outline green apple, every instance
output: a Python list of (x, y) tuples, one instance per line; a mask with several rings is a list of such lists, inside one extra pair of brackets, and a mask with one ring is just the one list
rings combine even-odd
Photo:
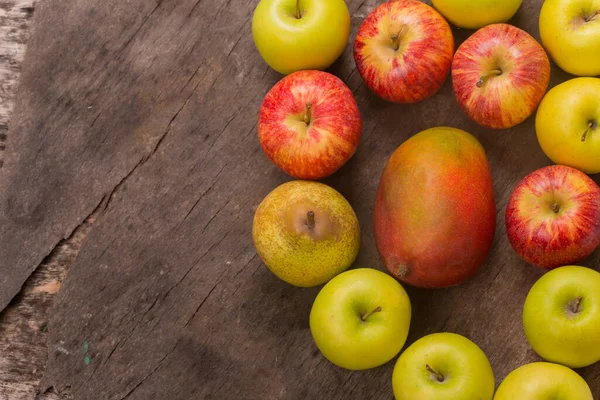
[(545, 0), (541, 9), (539, 21), (540, 36), (544, 46), (552, 58), (560, 68), (571, 74), (581, 76), (595, 76), (600, 75), (600, 0)]
[(523, 312), (523, 321), (525, 334), (533, 350), (546, 360), (562, 364), (574, 368), (584, 367), (600, 361), (600, 273), (592, 269), (578, 266), (566, 266), (552, 270), (540, 278), (532, 287), (526, 299)]
[(522, 3), (522, 0), (433, 0), (432, 2), (435, 8), (447, 19), (454, 25), (458, 27), (470, 29), (477, 29), (492, 24), (506, 22), (515, 15)]
[(392, 381), (393, 389), (396, 400), (492, 400), (495, 386), (495, 381), (491, 365), (483, 351), (474, 343), (463, 336), (452, 333), (436, 333), (424, 337), (418, 340), (405, 350), (398, 359), (393, 372)]
[(351, 206), (343, 196), (334, 189), (324, 184), (312, 181), (298, 181), (284, 182), (265, 197), (255, 212), (252, 230), (254, 244), (258, 254), (265, 264), (276, 276), (290, 284), (300, 287), (310, 287), (320, 285), (349, 268), (357, 256), (360, 245), (360, 229), (358, 220)]
[(589, 174), (600, 173), (600, 78), (576, 78), (563, 83), (553, 88), (546, 94), (539, 107), (536, 118), (536, 130), (539, 143), (546, 155), (557, 164), (567, 165)]
[(255, 9), (252, 22), (252, 33), (256, 47), (266, 63), (281, 74), (288, 74), (301, 70), (310, 70), (314, 69), (323, 70), (329, 67), (343, 52), (348, 40), (350, 32), (350, 15), (344, 0), (261, 0)]
[(593, 400), (591, 391), (585, 380), (572, 370), (564, 366), (556, 364), (541, 362), (537, 362), (522, 366), (511, 372), (498, 387), (494, 400)]
[(340, 367), (352, 370), (362, 370), (379, 366), (391, 360), (403, 347), (408, 334), (411, 317), (411, 305), (408, 295), (398, 281), (383, 272), (373, 269), (364, 268), (347, 271), (337, 276), (325, 285), (316, 298), (310, 314), (310, 327), (313, 338), (318, 348), (327, 359)]

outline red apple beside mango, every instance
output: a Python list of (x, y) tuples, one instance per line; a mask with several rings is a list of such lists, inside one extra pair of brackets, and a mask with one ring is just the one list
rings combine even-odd
[(268, 157), (283, 171), (299, 179), (321, 179), (334, 173), (352, 157), (356, 150), (362, 133), (362, 122), (358, 106), (350, 89), (338, 77), (325, 72), (314, 70), (294, 72), (281, 80), (267, 93), (261, 107), (258, 124), (258, 135), (261, 146)]

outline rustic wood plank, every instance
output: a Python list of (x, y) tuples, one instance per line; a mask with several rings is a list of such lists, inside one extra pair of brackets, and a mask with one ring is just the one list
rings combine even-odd
[[(253, 250), (249, 232), (253, 210), (274, 186), (288, 179), (261, 155), (255, 135), (256, 113), (263, 95), (279, 77), (266, 68), (254, 50), (249, 32), (249, 17), (256, 2), (241, 5), (219, 0), (173, 2), (165, 0), (147, 17), (150, 21), (139, 30), (127, 68), (153, 60), (151, 71), (160, 76), (158, 84), (148, 71), (120, 85), (121, 90), (150, 86), (162, 95), (184, 81), (190, 82), (185, 101), (179, 109), (166, 112), (172, 121), (147, 161), (130, 170), (103, 207), (63, 288), (50, 326), (49, 361), (43, 387), (71, 388), (77, 399), (299, 398), (391, 398), (390, 376), (393, 363), (367, 372), (348, 372), (335, 367), (321, 357), (310, 337), (307, 314), (318, 289), (296, 289), (277, 280), (263, 266)], [(520, 312), (527, 290), (542, 272), (519, 261), (507, 242), (502, 221), (504, 208), (512, 187), (526, 172), (548, 164), (535, 139), (532, 119), (516, 129), (489, 133), (466, 119), (457, 107), (448, 81), (439, 95), (422, 104), (406, 107), (387, 104), (370, 94), (356, 73), (349, 48), (332, 69), (355, 92), (365, 121), (365, 133), (357, 156), (328, 182), (345, 194), (357, 212), (363, 228), (361, 253), (356, 265), (382, 268), (372, 237), (371, 211), (379, 175), (389, 154), (411, 134), (437, 124), (455, 125), (476, 134), (488, 151), (494, 175), (499, 214), (497, 237), (489, 263), (474, 279), (459, 287), (440, 291), (410, 290), (415, 316), (409, 341), (434, 331), (454, 331), (471, 337), (488, 353), (498, 381), (518, 365), (537, 359), (526, 343), (520, 324)], [(537, 35), (537, 14), (541, 1), (528, 2), (513, 22)], [(45, 25), (66, 24), (65, 30), (88, 38), (90, 27), (76, 19), (65, 20), (48, 8)], [(102, 2), (79, 1), (70, 10), (77, 16), (86, 15), (92, 7), (101, 15), (118, 6), (116, 0)], [(350, 1), (354, 34), (364, 17), (377, 3)], [(107, 115), (119, 135), (132, 135), (124, 114), (114, 108)], [(595, 393), (600, 394), (599, 365), (581, 371)], [(147, 102), (137, 111), (146, 117), (161, 110), (161, 102)], [(88, 90), (85, 80), (69, 79), (74, 94)], [(129, 110), (141, 94), (135, 93), (128, 102), (118, 98), (112, 102)], [(100, 34), (115, 28), (109, 22), (93, 25)], [(78, 222), (79, 215), (72, 211), (57, 218)], [(120, 77), (107, 75), (103, 86), (113, 87)], [(567, 77), (554, 68), (553, 85)], [(117, 50), (111, 48), (98, 59), (113, 59)], [(598, 268), (598, 251), (586, 264)], [(128, 3), (134, 15), (138, 10), (140, 0)], [(66, 121), (57, 121), (55, 131), (59, 134)], [(175, 49), (165, 55), (166, 42)], [(142, 117), (136, 123), (146, 127), (148, 122)], [(76, 117), (86, 110), (70, 110)], [(456, 32), (458, 38), (465, 38), (466, 32)]]
[[(27, 281), (22, 291), (0, 315), (0, 400), (29, 400), (34, 397), (45, 367), (47, 356), (46, 342), (47, 336), (47, 323), (53, 300), (66, 273), (66, 267), (72, 262), (90, 224), (86, 222), (70, 239), (58, 246), (55, 253), (43, 263)], [(15, 91), (20, 77), (22, 63), (27, 40), (30, 34), (30, 26), (35, 7), (34, 0), (6, 0), (0, 3), (0, 167), (2, 166), (4, 151), (8, 141), (7, 137), (10, 114), (13, 108)], [(48, 400), (71, 399), (67, 391), (60, 396), (54, 392), (45, 394), (38, 398)]]

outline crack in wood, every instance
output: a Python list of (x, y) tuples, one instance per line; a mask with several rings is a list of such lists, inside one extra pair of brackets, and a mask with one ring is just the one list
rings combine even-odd
[(204, 197), (205, 195), (209, 193), (214, 186), (218, 181), (219, 177), (224, 170), (227, 166), (227, 164), (225, 164), (219, 171), (216, 176), (215, 179), (209, 187), (209, 188), (204, 191), (196, 201), (178, 225), (176, 229), (176, 233), (177, 232), (184, 222), (194, 210), (199, 203)]
[(119, 400), (124, 400), (127, 398), (136, 390), (149, 378), (162, 366), (162, 364), (167, 357), (172, 354), (177, 347), (180, 341), (181, 340), (177, 340), (175, 344), (171, 350), (166, 353), (158, 363), (154, 369), (148, 374), (137, 384), (127, 393)]
[(223, 277), (227, 271), (225, 268), (221, 273), (217, 279), (217, 281), (209, 291), (208, 293), (201, 302), (192, 315), (184, 325), (184, 328), (186, 328), (192, 320), (193, 320), (197, 313), (202, 307), (223, 279)]

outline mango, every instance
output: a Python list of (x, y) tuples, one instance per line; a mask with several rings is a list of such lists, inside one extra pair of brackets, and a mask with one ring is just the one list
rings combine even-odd
[(382, 174), (377, 192), (374, 213), (374, 233), (378, 250), (389, 272), (402, 281), (413, 286), (425, 288), (442, 288), (458, 285), (474, 275), (486, 261), (491, 250), (495, 232), (496, 212), (491, 171), (484, 149), (477, 139), (465, 131), (447, 127), (437, 127), (420, 132), (406, 141), (393, 153)]

